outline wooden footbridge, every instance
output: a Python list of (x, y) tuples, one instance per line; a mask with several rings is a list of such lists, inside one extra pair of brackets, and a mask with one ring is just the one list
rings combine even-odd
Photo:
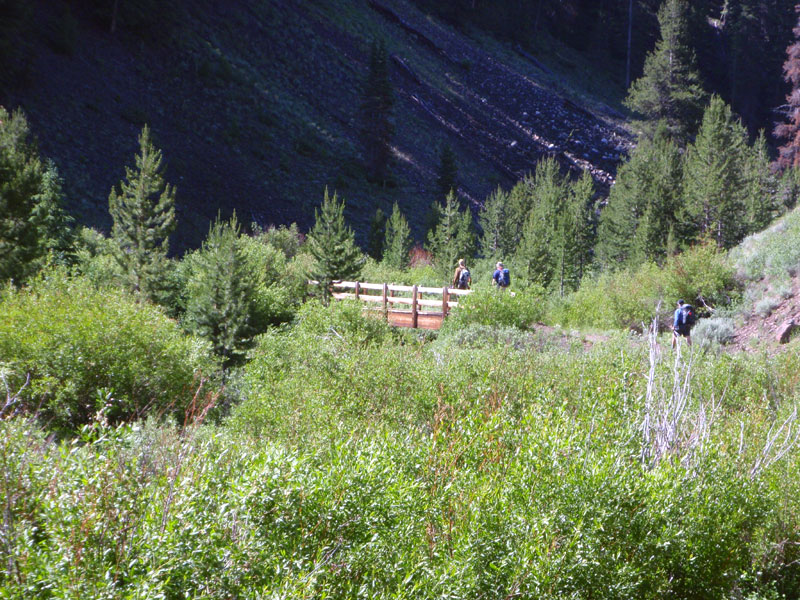
[(333, 298), (341, 300), (348, 299), (364, 302), (366, 309), (379, 313), (393, 326), (438, 330), (452, 308), (458, 305), (458, 297), (468, 295), (472, 291), (446, 287), (441, 288), (425, 287), (416, 285), (410, 286), (383, 283), (379, 284), (373, 283), (340, 281), (333, 283)]

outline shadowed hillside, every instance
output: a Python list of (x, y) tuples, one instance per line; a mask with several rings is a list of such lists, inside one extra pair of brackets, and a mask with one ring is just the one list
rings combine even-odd
[[(350, 222), (363, 237), (376, 207), (388, 212), (395, 200), (411, 218), (412, 230), (421, 239), (425, 212), (437, 196), (435, 182), (441, 144), (449, 143), (457, 155), (459, 196), (476, 205), (497, 185), (509, 186), (530, 170), (541, 157), (552, 154), (565, 168), (590, 168), (598, 184), (609, 184), (621, 154), (630, 147), (630, 137), (616, 124), (620, 114), (597, 101), (590, 101), (563, 77), (535, 57), (484, 37), (469, 38), (427, 16), (405, 0), (356, 0), (305, 2), (286, 0), (200, 1), (186, 4), (143, 32), (119, 28), (114, 34), (87, 9), (67, 12), (60, 2), (39, 2), (28, 74), (23, 84), (0, 91), (0, 104), (25, 109), (44, 155), (53, 158), (66, 182), (69, 209), (82, 222), (108, 229), (107, 196), (132, 160), (140, 127), (148, 122), (167, 162), (167, 178), (178, 186), (178, 246), (196, 244), (217, 212), (237, 211), (244, 222), (310, 224), (326, 184), (347, 199)], [(376, 38), (386, 41), (395, 100), (394, 165), (388, 186), (369, 183), (363, 170), (356, 118), (371, 45)], [(604, 89), (601, 77), (573, 64), (570, 77), (608, 98), (619, 98), (623, 91)]]

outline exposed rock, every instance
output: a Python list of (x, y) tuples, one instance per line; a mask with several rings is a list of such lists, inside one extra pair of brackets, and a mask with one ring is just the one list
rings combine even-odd
[(789, 319), (780, 326), (777, 332), (777, 341), (781, 344), (785, 344), (789, 342), (791, 335), (797, 327), (797, 325), (793, 319)]

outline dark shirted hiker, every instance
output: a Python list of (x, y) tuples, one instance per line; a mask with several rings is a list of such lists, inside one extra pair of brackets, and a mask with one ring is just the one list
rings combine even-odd
[(692, 344), (690, 335), (691, 329), (694, 324), (696, 319), (693, 307), (682, 300), (679, 300), (674, 314), (673, 323), (673, 328), (672, 347), (674, 348), (680, 336), (685, 337), (689, 346)]
[(470, 289), (471, 281), (471, 276), (470, 271), (466, 268), (464, 259), (459, 259), (453, 278), (452, 287), (465, 290)]

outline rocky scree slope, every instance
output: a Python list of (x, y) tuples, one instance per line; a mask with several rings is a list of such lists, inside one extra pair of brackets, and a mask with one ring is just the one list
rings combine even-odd
[[(44, 155), (54, 159), (66, 183), (69, 210), (82, 222), (108, 230), (107, 196), (133, 159), (138, 131), (148, 122), (165, 157), (168, 180), (177, 185), (179, 226), (175, 247), (195, 246), (207, 231), (208, 219), (237, 210), (241, 221), (265, 224), (296, 221), (307, 229), (327, 184), (347, 199), (350, 220), (362, 241), (376, 207), (389, 211), (396, 200), (410, 218), (415, 234), (421, 238), (425, 211), (437, 197), (435, 181), (441, 144), (450, 143), (458, 159), (458, 193), (474, 210), (496, 185), (510, 186), (533, 169), (540, 158), (553, 155), (566, 169), (589, 169), (602, 189), (611, 183), (620, 158), (631, 148), (632, 140), (619, 115), (604, 106), (583, 107), (549, 84), (554, 75), (531, 54), (487, 39), (475, 40), (426, 16), (406, 0), (231, 0), (200, 0), (182, 3), (179, 20), (159, 25), (143, 36), (121, 31), (112, 34), (86, 14), (74, 11), (75, 45), (67, 51), (48, 43), (53, 31), (63, 27), (63, 4), (38, 0), (37, 41), (27, 82), (0, 91), (0, 104), (25, 109)], [(364, 175), (357, 134), (357, 112), (372, 39), (385, 39), (389, 51), (396, 126), (393, 177), (387, 186), (368, 182)]]

